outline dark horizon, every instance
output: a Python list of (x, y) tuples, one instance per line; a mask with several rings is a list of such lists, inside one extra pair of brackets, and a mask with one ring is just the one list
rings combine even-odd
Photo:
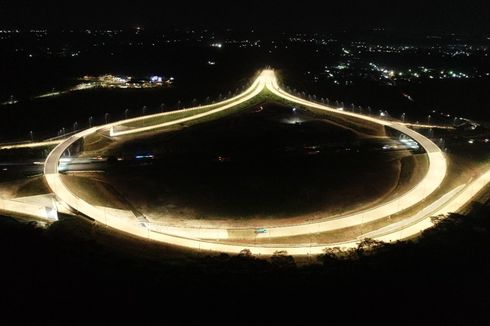
[(314, 2), (304, 3), (300, 6), (291, 4), (264, 3), (254, 0), (244, 3), (235, 2), (224, 5), (220, 3), (194, 3), (187, 1), (169, 4), (164, 2), (150, 1), (129, 4), (112, 1), (99, 2), (87, 0), (82, 5), (57, 1), (30, 2), (26, 1), (0, 1), (0, 27), (7, 28), (131, 28), (139, 26), (149, 29), (186, 28), (206, 28), (246, 30), (254, 29), (266, 31), (312, 31), (325, 32), (333, 30), (361, 30), (379, 28), (401, 31), (463, 33), (480, 34), (490, 32), (490, 22), (487, 18), (490, 11), (490, 5), (482, 1), (467, 3), (456, 1), (449, 3), (442, 1), (433, 1), (426, 3), (419, 1), (412, 1), (408, 4), (401, 1), (362, 1), (348, 0), (341, 3), (329, 4), (321, 6)]

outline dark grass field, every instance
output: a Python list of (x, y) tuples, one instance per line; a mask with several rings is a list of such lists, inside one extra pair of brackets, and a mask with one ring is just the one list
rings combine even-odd
[[(305, 110), (274, 104), (261, 106), (257, 105), (246, 110), (218, 120), (196, 125), (176, 131), (166, 132), (148, 139), (124, 142), (117, 148), (110, 148), (113, 154), (126, 160), (109, 167), (103, 176), (134, 205), (150, 214), (187, 208), (195, 212), (193, 218), (228, 218), (246, 219), (259, 216), (263, 218), (286, 217), (326, 210), (337, 214), (355, 206), (384, 196), (397, 186), (402, 158), (410, 155), (409, 151), (386, 151), (381, 147), (393, 141), (385, 137), (373, 137), (339, 126), (326, 118)], [(152, 159), (135, 159), (145, 155), (153, 155)]]

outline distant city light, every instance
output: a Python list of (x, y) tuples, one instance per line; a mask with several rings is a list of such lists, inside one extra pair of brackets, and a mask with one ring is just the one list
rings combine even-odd
[(151, 82), (156, 83), (161, 83), (163, 79), (162, 77), (158, 76), (153, 76), (150, 78)]
[(153, 159), (154, 157), (154, 155), (148, 154), (146, 155), (136, 155), (135, 158), (138, 159), (143, 159), (148, 158)]

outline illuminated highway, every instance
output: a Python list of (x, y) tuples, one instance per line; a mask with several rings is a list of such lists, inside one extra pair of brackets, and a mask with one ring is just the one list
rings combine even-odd
[[(440, 149), (431, 141), (401, 123), (387, 121), (367, 116), (338, 110), (299, 98), (285, 92), (279, 87), (274, 72), (266, 69), (245, 92), (231, 99), (212, 105), (182, 110), (197, 113), (179, 119), (153, 125), (118, 131), (118, 127), (136, 121), (174, 113), (171, 112), (126, 120), (88, 129), (69, 137), (51, 152), (45, 162), (45, 177), (49, 186), (59, 201), (107, 226), (138, 236), (175, 245), (197, 249), (236, 253), (247, 247), (254, 254), (270, 255), (277, 251), (285, 250), (292, 255), (318, 254), (328, 247), (355, 247), (360, 239), (340, 243), (291, 245), (273, 245), (233, 244), (230, 235), (237, 229), (211, 228), (203, 224), (198, 227), (186, 227), (155, 225), (141, 221), (126, 214), (119, 214), (115, 211), (93, 206), (71, 192), (62, 181), (58, 172), (59, 161), (65, 151), (76, 141), (98, 131), (109, 131), (110, 135), (115, 137), (164, 128), (172, 125), (197, 119), (224, 111), (248, 101), (259, 94), (266, 88), (275, 95), (294, 103), (336, 114), (346, 115), (395, 129), (415, 140), (426, 151), (429, 163), (428, 171), (421, 181), (410, 190), (396, 198), (373, 208), (347, 215), (333, 218), (325, 217), (304, 224), (274, 226), (260, 225), (266, 232), (256, 234), (257, 226), (239, 229), (250, 238), (264, 238), (285, 237), (325, 232), (375, 221), (398, 213), (417, 204), (438, 189), (445, 177), (447, 169), (446, 159)], [(474, 197), (489, 181), (490, 173), (486, 173), (460, 191), (454, 191), (440, 200), (443, 204), (424, 211), (424, 215), (392, 227), (372, 238), (388, 241), (393, 241), (412, 236), (431, 226), (430, 216), (441, 211), (448, 212), (459, 209)]]
[[(262, 92), (266, 84), (266, 80), (261, 74), (246, 91), (236, 96), (218, 103), (190, 108), (158, 114), (141, 117), (125, 120), (121, 122), (114, 123), (110, 125), (110, 136), (115, 137), (159, 129), (173, 125), (194, 120), (229, 109), (243, 103), (253, 98)], [(172, 115), (185, 112), (190, 113), (197, 111), (202, 111), (205, 110), (205, 112), (193, 114), (194, 115), (170, 121), (143, 127), (129, 129), (122, 131), (115, 131), (116, 127), (129, 123), (144, 120), (148, 120), (155, 117), (159, 117), (167, 115)]]
[(0, 145), (0, 150), (4, 150), (17, 149), (26, 148), (45, 147), (54, 145), (58, 145), (65, 140), (52, 140), (50, 141), (34, 142), (28, 143), (14, 144)]

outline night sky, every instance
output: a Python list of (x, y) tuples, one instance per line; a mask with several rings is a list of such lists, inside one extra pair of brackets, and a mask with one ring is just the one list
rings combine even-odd
[(34, 27), (60, 28), (109, 27), (130, 27), (141, 26), (148, 28), (191, 27), (248, 29), (306, 31), (324, 31), (349, 28), (353, 29), (380, 28), (420, 31), (433, 31), (487, 33), (490, 29), (490, 6), (489, 1), (472, 0), (462, 1), (445, 0), (417, 1), (348, 0), (338, 1), (316, 1), (306, 0), (290, 2), (286, 1), (227, 1), (225, 6), (222, 1), (205, 1), (193, 2), (184, 0), (136, 1), (126, 2), (110, 0), (61, 1), (0, 0), (0, 26), (7, 27), (29, 28)]

